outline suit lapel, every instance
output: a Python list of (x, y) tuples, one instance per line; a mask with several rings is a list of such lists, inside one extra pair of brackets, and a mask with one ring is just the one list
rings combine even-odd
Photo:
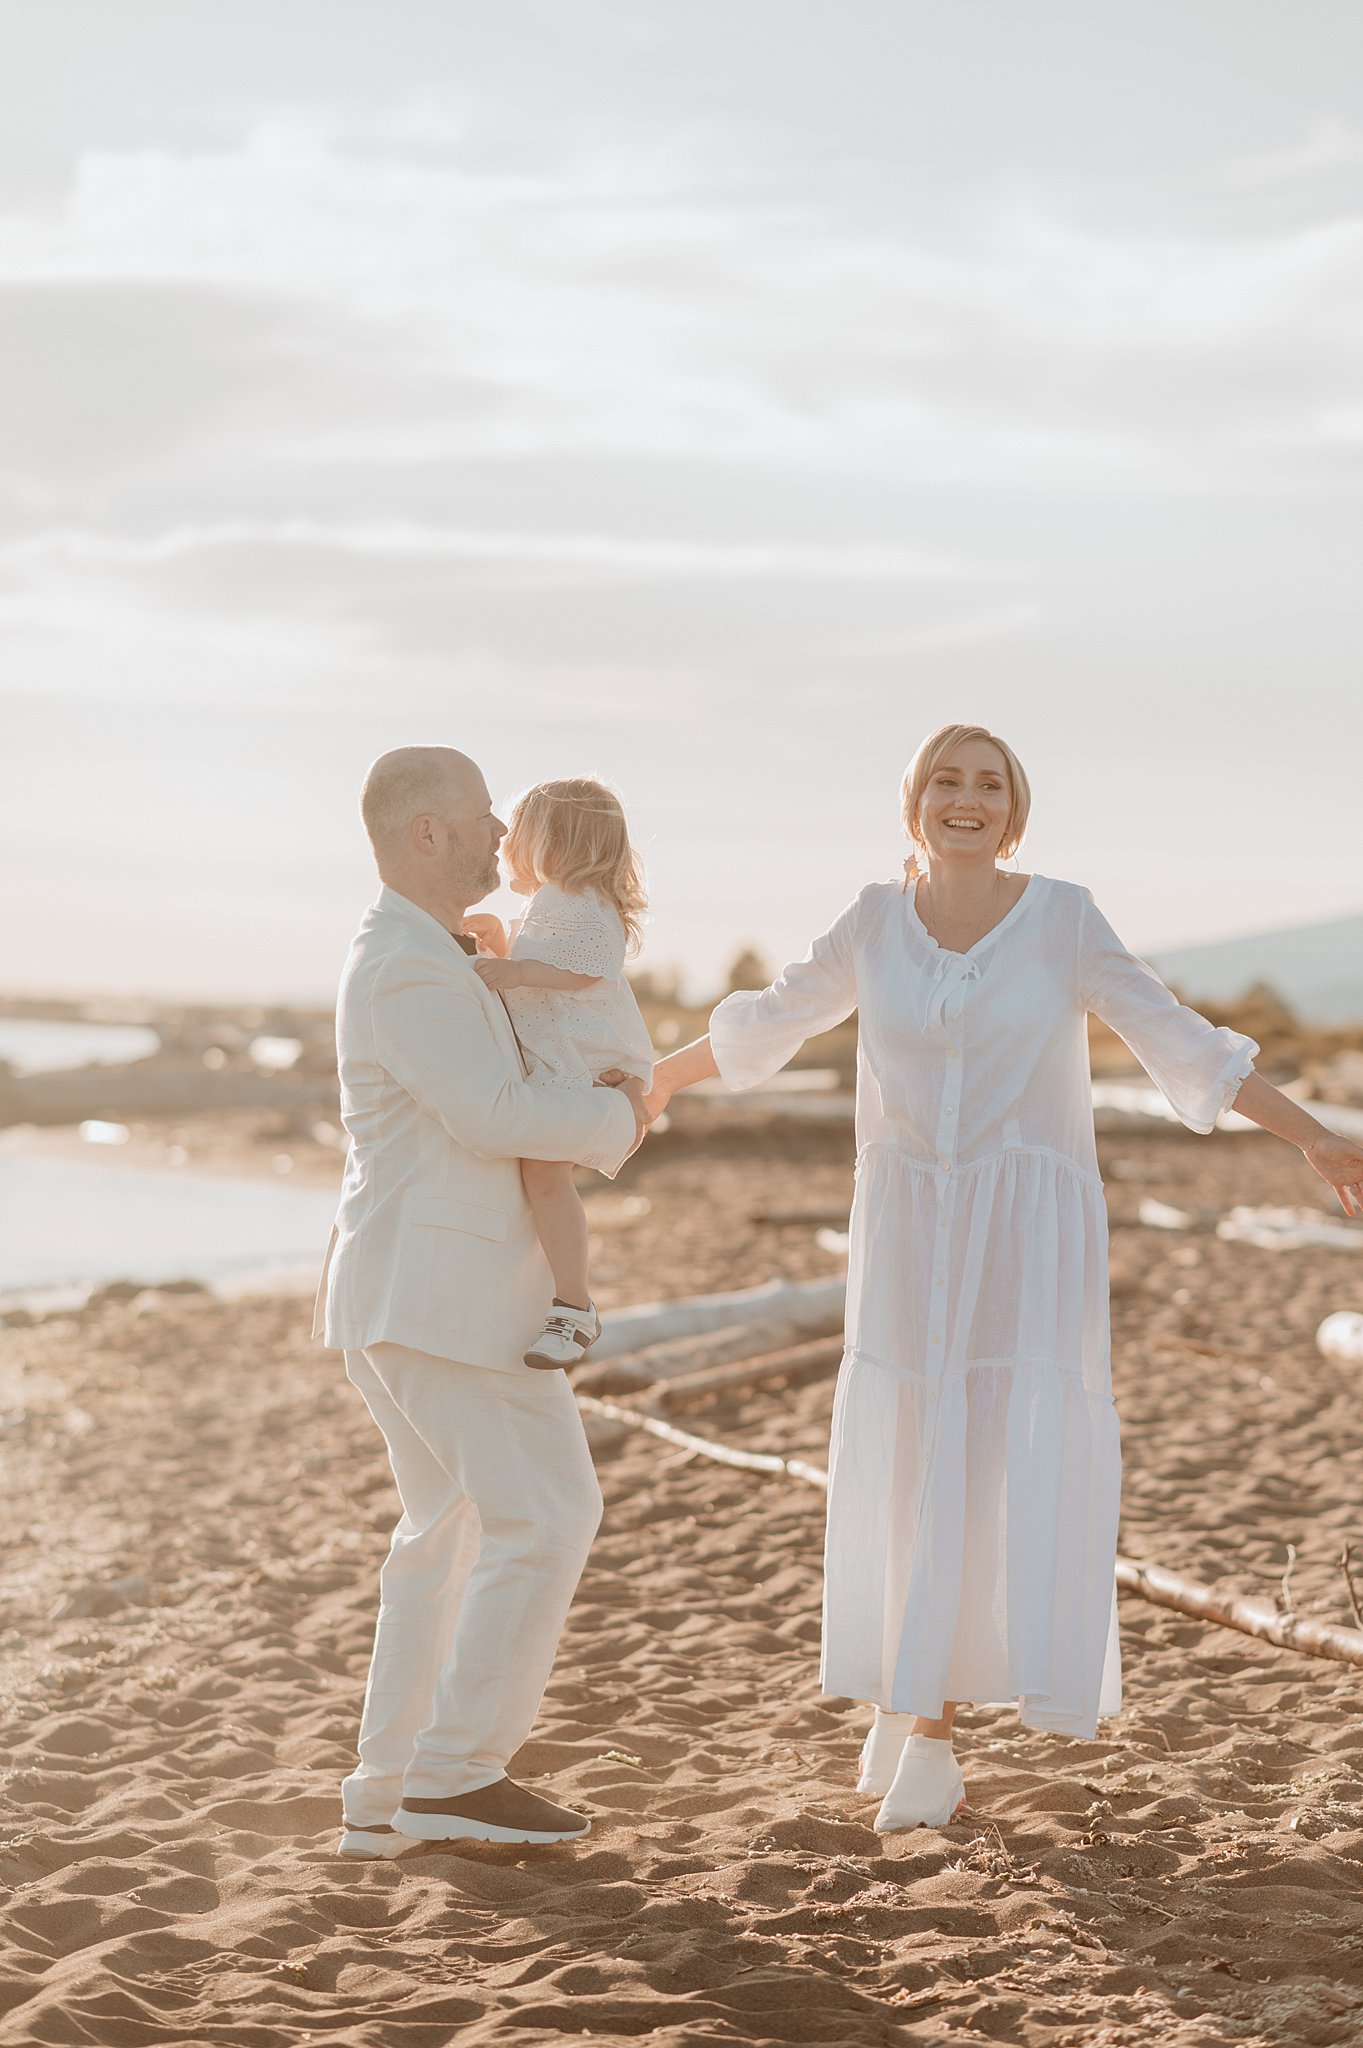
[(523, 1075), (528, 1071), (523, 1051), (503, 995), (490, 990), (473, 971), (470, 964), (468, 971), (477, 984), (499, 1038)]
[(470, 957), (456, 938), (433, 917), (399, 893), (384, 885), (369, 914), (396, 916), (437, 933), (448, 947), (455, 970), (465, 972), (477, 986), (479, 995), (498, 1040), (524, 1076), (528, 1071), (526, 1060), (504, 999), (487, 988), (473, 971)]

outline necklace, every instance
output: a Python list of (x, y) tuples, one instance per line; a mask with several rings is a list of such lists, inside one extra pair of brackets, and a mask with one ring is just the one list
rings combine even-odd
[[(931, 875), (923, 877), (923, 893), (932, 922), (928, 927), (933, 936), (941, 939), (956, 938), (965, 920), (958, 920), (954, 927), (939, 917), (928, 895), (931, 884)], [(1001, 896), (1006, 894), (1003, 878), (996, 868), (995, 873), (995, 887), (991, 904), (991, 911), (997, 911)], [(991, 916), (990, 922), (985, 928), (985, 933), (977, 933), (968, 943), (974, 944), (998, 922), (997, 916)]]

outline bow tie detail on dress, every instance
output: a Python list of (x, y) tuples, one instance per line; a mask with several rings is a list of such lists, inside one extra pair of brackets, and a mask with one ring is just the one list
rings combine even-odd
[(981, 969), (978, 959), (944, 950), (934, 960), (929, 984), (923, 995), (919, 1010), (919, 1025), (925, 1037), (934, 1043), (949, 1044), (951, 1039), (946, 1020), (949, 1013), (963, 1002), (966, 983), (979, 978)]

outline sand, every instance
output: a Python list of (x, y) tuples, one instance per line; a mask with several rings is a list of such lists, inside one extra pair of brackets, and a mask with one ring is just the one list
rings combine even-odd
[[(1008, 1710), (964, 1709), (957, 1726), (971, 1804), (953, 1827), (880, 1839), (852, 1785), (866, 1710), (816, 1692), (821, 1500), (810, 1488), (728, 1471), (637, 1437), (600, 1455), (607, 1513), (520, 1776), (594, 1812), (586, 1843), (542, 1851), (430, 1846), (395, 1864), (349, 1864), (331, 1853), (368, 1656), (379, 1563), (397, 1507), (381, 1444), (336, 1357), (309, 1343), (299, 1302), (152, 1298), (0, 1334), (0, 1439), (7, 1451), (0, 1656), (5, 1757), (0, 1877), (9, 1890), (0, 1965), (0, 2043), (367, 2044), (626, 2042), (1098, 2044), (1343, 2044), (1363, 2037), (1363, 1675), (1121, 1599), (1127, 1704), (1091, 1744), (1020, 1731)], [(1216, 1583), (1271, 1594), (1296, 1546), (1290, 1590), (1300, 1611), (1349, 1622), (1338, 1551), (1363, 1539), (1363, 1416), (1354, 1375), (1315, 1356), (1311, 1333), (1329, 1308), (1363, 1305), (1363, 1259), (1347, 1249), (1276, 1253), (1135, 1224), (1142, 1193), (1179, 1205), (1330, 1201), (1297, 1156), (1271, 1139), (1154, 1132), (1104, 1142), (1113, 1228), (1115, 1366), (1127, 1464), (1122, 1549)], [(837, 1204), (851, 1188), (847, 1133), (771, 1128), (657, 1141), (597, 1203), (602, 1293), (620, 1301), (834, 1270), (809, 1228), (751, 1223), (762, 1196)], [(718, 1401), (686, 1426), (824, 1461), (831, 1384)]]

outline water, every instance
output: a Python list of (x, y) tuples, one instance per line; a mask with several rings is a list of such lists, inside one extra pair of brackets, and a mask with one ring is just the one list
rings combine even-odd
[(88, 1286), (122, 1278), (151, 1284), (172, 1279), (198, 1278), (223, 1293), (304, 1285), (319, 1272), (337, 1202), (336, 1190), (282, 1185), (273, 1181), (124, 1166), (106, 1155), (89, 1163), (25, 1150), (25, 1134), (15, 1131), (0, 1146), (0, 1297), (78, 1298)]
[(157, 1032), (143, 1026), (95, 1024), (81, 1022), (0, 1018), (0, 1062), (6, 1062), (21, 1074), (73, 1069), (92, 1064), (101, 1065), (122, 1064), (154, 1055), (161, 1045)]

